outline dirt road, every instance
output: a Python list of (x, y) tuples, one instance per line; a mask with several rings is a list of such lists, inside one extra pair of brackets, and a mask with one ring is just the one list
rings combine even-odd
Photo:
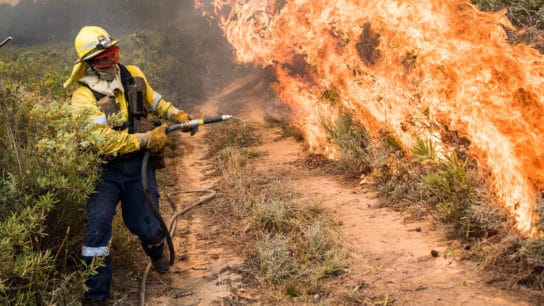
[[(200, 108), (199, 114), (214, 115), (218, 113), (233, 113), (260, 128), (264, 143), (255, 149), (265, 152), (264, 156), (254, 161), (258, 173), (280, 173), (284, 183), (297, 191), (303, 200), (317, 201), (325, 208), (342, 230), (344, 245), (349, 255), (347, 272), (328, 283), (330, 294), (326, 297), (315, 296), (315, 305), (337, 305), (339, 300), (349, 304), (380, 305), (535, 305), (534, 301), (528, 302), (523, 291), (509, 291), (490, 284), (489, 278), (472, 263), (466, 261), (458, 262), (451, 254), (453, 244), (445, 240), (443, 233), (435, 229), (430, 222), (406, 223), (403, 214), (381, 207), (373, 192), (364, 186), (345, 183), (316, 169), (307, 168), (305, 161), (309, 154), (304, 148), (304, 144), (291, 138), (280, 138), (279, 130), (268, 125), (263, 117), (278, 115), (284, 108), (274, 99), (262, 94), (266, 91), (258, 76), (252, 75), (234, 82)], [(232, 305), (261, 304), (258, 285), (247, 281), (244, 261), (229, 244), (231, 233), (223, 231), (222, 224), (211, 223), (214, 207), (213, 199), (179, 219), (174, 240), (177, 261), (169, 274), (160, 276), (154, 272), (150, 272), (146, 295), (146, 305)], [(190, 138), (183, 133), (179, 154), (168, 160), (170, 166), (175, 166), (176, 184), (167, 187), (167, 192), (182, 190), (213, 190), (215, 181), (211, 164), (203, 158), (206, 151), (205, 130)], [(197, 199), (194, 194), (176, 194), (171, 197), (181, 206), (189, 205)], [(283, 305), (297, 304), (285, 298)], [(244, 96), (238, 93), (244, 88)], [(167, 210), (165, 220), (169, 219)], [(247, 94), (250, 88), (253, 94)]]

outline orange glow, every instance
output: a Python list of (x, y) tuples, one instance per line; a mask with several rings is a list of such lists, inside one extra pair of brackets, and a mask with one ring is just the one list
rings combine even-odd
[[(504, 27), (513, 28), (503, 13), (481, 13), (466, 1), (454, 0), (390, 0), (386, 1), (344, 0), (213, 0), (211, 4), (203, 7), (210, 9), (236, 51), (236, 61), (274, 67), (278, 80), (278, 96), (295, 110), (312, 149), (334, 156), (334, 149), (328, 148), (325, 134), (321, 129), (320, 120), (324, 117), (331, 121), (339, 105), (352, 111), (373, 135), (384, 130), (391, 131), (408, 152), (417, 138), (431, 138), (439, 147), (449, 148), (438, 135), (445, 129), (457, 132), (471, 141), (469, 149), (479, 162), (490, 169), (495, 193), (499, 196), (504, 208), (515, 217), (517, 230), (528, 236), (541, 235), (534, 225), (537, 218), (535, 211), (537, 192), (544, 188), (544, 56), (524, 45), (508, 45)], [(338, 103), (328, 103), (321, 98), (324, 91), (332, 89), (338, 93)]]

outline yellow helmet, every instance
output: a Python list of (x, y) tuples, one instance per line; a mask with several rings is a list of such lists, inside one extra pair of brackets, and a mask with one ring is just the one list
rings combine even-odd
[(109, 35), (103, 28), (96, 26), (84, 26), (75, 38), (75, 46), (77, 53), (78, 59), (73, 67), (72, 72), (68, 80), (62, 85), (66, 88), (75, 81), (79, 80), (80, 78), (84, 76), (87, 65), (86, 61), (100, 54), (110, 47), (115, 45), (119, 42), (112, 39)]
[(78, 58), (77, 62), (85, 61), (90, 59), (103, 52), (108, 48), (117, 44), (119, 42), (112, 39), (107, 32), (103, 28), (96, 26), (84, 26), (77, 35), (75, 39), (75, 46), (77, 53)]

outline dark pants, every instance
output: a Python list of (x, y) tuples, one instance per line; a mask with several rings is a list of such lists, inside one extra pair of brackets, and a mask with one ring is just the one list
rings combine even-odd
[[(82, 257), (89, 265), (95, 256), (105, 258), (105, 266), (97, 269), (97, 274), (89, 277), (86, 284), (89, 288), (84, 297), (89, 300), (101, 301), (109, 297), (112, 274), (112, 263), (108, 246), (112, 230), (112, 220), (115, 214), (115, 209), (119, 200), (121, 203), (123, 219), (129, 231), (138, 236), (147, 255), (153, 259), (159, 258), (163, 251), (165, 234), (153, 212), (149, 209), (143, 189), (141, 178), (142, 154), (137, 154), (128, 158), (120, 159), (109, 162), (102, 168), (101, 179), (96, 189), (87, 202), (86, 218), (87, 220), (82, 252)], [(149, 188), (158, 206), (158, 192), (154, 172), (149, 164), (147, 171)]]

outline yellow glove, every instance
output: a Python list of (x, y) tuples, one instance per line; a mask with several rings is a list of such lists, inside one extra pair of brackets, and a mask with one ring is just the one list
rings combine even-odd
[(191, 116), (185, 112), (181, 110), (180, 109), (177, 113), (172, 116), (171, 120), (175, 121), (177, 123), (183, 123), (187, 121), (191, 120)]
[[(179, 110), (176, 114), (172, 116), (172, 120), (176, 121), (178, 123), (183, 123), (192, 120), (192, 116), (181, 110)], [(196, 126), (192, 128), (187, 130), (184, 130), (184, 132), (188, 132), (192, 136), (198, 132), (198, 126)]]
[(166, 131), (167, 125), (165, 124), (160, 125), (162, 126), (157, 127), (151, 131), (144, 133), (147, 134), (147, 140), (146, 149), (147, 149), (153, 153), (157, 153), (158, 152), (164, 148), (167, 142), (167, 138)]

